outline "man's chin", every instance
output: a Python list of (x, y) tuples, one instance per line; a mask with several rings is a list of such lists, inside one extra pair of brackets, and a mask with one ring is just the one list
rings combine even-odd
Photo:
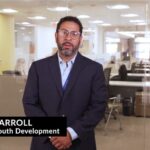
[(64, 56), (69, 57), (74, 55), (74, 52), (73, 51), (63, 50), (62, 53)]

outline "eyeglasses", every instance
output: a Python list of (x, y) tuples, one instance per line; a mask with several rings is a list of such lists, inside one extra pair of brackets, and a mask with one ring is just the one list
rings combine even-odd
[(74, 39), (78, 39), (80, 37), (81, 33), (77, 31), (69, 31), (64, 29), (60, 29), (59, 31), (58, 29), (58, 34), (61, 36), (66, 38), (69, 34), (71, 38)]

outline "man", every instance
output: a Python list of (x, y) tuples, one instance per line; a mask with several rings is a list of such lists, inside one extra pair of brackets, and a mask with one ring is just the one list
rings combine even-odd
[(67, 116), (67, 135), (60, 137), (34, 137), (31, 146), (31, 150), (96, 150), (96, 147), (94, 133), (94, 129), (97, 124), (103, 117), (105, 110), (106, 105), (107, 93), (103, 71), (102, 66), (99, 64), (87, 58), (82, 56), (78, 51), (80, 45), (82, 40), (82, 30), (83, 28), (81, 22), (75, 17), (71, 16), (67, 16), (62, 18), (57, 25), (55, 36), (58, 47), (58, 52), (52, 56), (38, 61), (34, 62), (31, 67), (29, 73), (24, 94), (23, 101), (25, 112), (27, 116)]

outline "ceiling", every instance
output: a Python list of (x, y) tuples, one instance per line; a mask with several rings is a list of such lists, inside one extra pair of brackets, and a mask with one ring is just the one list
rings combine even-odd
[[(88, 15), (91, 17), (87, 19), (81, 19), (82, 22), (85, 28), (99, 26), (102, 24), (93, 24), (89, 21), (100, 20), (102, 20), (104, 23), (111, 24), (111, 27), (116, 27), (121, 26), (125, 28), (131, 27), (134, 28), (139, 28), (136, 23), (131, 23), (128, 21), (132, 19), (140, 20), (144, 20), (147, 24), (149, 21), (150, 15), (150, 0), (0, 0), (0, 10), (6, 8), (10, 8), (14, 9), (18, 11), (18, 13), (13, 14), (15, 19), (16, 26), (26, 26), (20, 23), (24, 22), (28, 22), (34, 25), (45, 25), (43, 26), (57, 25), (53, 22), (56, 22), (62, 17), (66, 15), (72, 15), (76, 16), (81, 15)], [(50, 7), (57, 7), (59, 6), (68, 6), (71, 10), (72, 11), (64, 12), (58, 12), (48, 11), (47, 8)], [(129, 5), (130, 9), (112, 10), (107, 8), (108, 5), (113, 5), (115, 4), (124, 4)], [(124, 18), (119, 15), (124, 14), (128, 14), (126, 13), (138, 14), (138, 17), (130, 18)], [(43, 16), (47, 18), (44, 20), (32, 20), (27, 17), (32, 17), (35, 16)]]
[[(23, 38), (23, 45), (24, 41), (29, 41), (28, 37), (34, 39), (34, 29), (33, 27), (37, 25), (48, 26), (56, 26), (56, 22), (62, 17), (68, 15), (78, 16), (79, 15), (88, 15), (91, 17), (87, 19), (81, 19), (82, 23), (83, 23), (84, 29), (89, 29), (87, 28), (95, 29), (96, 26), (102, 26), (102, 24), (92, 24), (91, 21), (100, 20), (107, 24), (111, 24), (111, 26), (105, 26), (103, 29), (107, 32), (104, 32), (105, 36), (109, 38), (115, 39), (119, 38), (126, 39), (134, 37), (145, 37), (145, 30), (150, 30), (150, 26), (148, 26), (150, 23), (150, 0), (0, 0), (0, 10), (6, 8), (10, 8), (14, 9), (18, 11), (18, 13), (13, 14), (15, 22), (15, 32)], [(56, 12), (47, 10), (48, 7), (54, 8), (52, 7), (65, 6), (69, 7), (72, 11), (64, 12)], [(108, 5), (114, 5), (116, 4), (124, 4), (129, 5), (130, 9), (112, 10), (107, 8)], [(144, 20), (147, 25), (141, 25), (134, 23), (129, 22), (130, 19), (135, 20)], [(33, 17), (35, 16), (43, 16), (47, 18), (44, 20), (32, 20), (27, 17)], [(130, 14), (136, 14), (139, 16), (130, 18), (128, 17), (122, 17), (119, 15), (126, 14)], [(130, 32), (129, 31), (135, 32), (133, 31), (142, 31), (143, 33), (130, 33), (124, 33), (120, 31)], [(22, 22), (28, 22), (33, 25), (33, 26), (27, 26)], [(21, 47), (22, 45), (18, 45), (15, 47)], [(18, 44), (22, 44), (20, 41)], [(88, 32), (86, 32), (86, 33), (88, 36)], [(150, 32), (148, 36), (150, 37)], [(11, 14), (6, 14), (9, 15)]]

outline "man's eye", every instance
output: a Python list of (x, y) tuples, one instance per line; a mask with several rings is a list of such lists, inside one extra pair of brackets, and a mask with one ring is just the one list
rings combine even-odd
[(67, 35), (69, 33), (67, 31), (63, 31), (63, 34)]
[(72, 32), (72, 35), (76, 36), (77, 34), (77, 32)]

